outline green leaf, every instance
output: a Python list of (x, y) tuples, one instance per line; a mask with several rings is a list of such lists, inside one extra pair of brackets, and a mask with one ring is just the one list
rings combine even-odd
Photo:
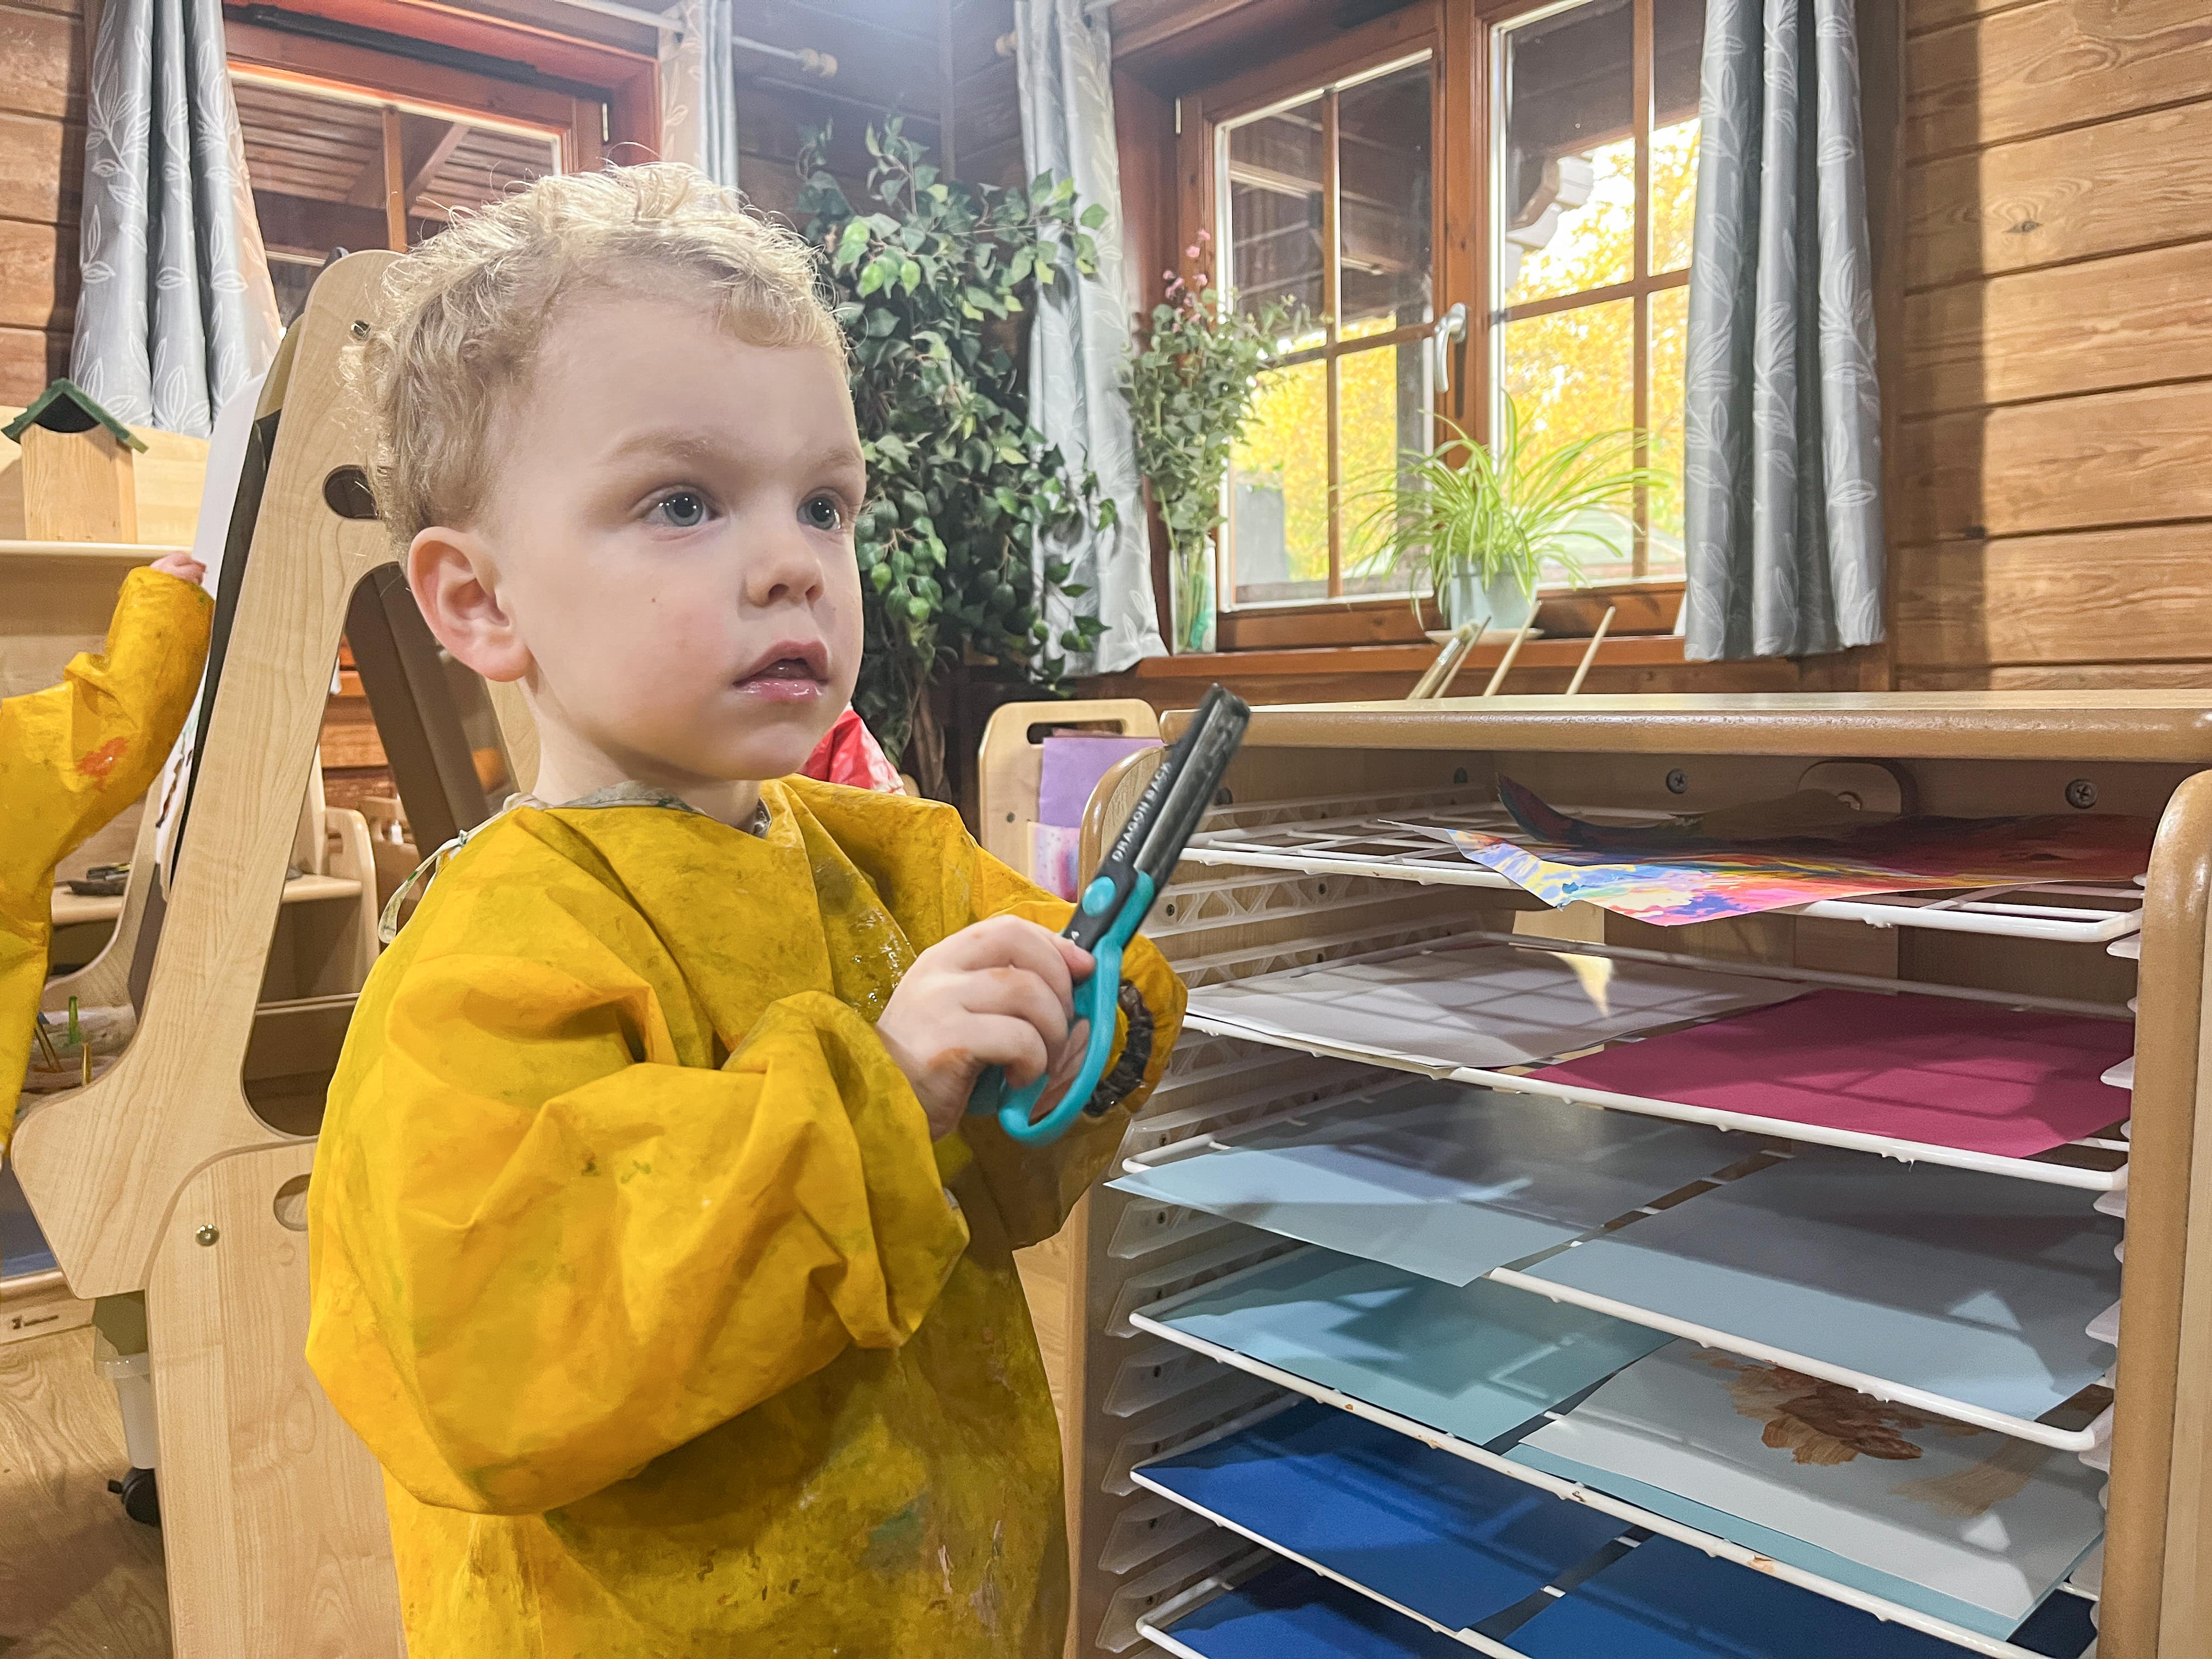
[(856, 218), (847, 224), (841, 236), (836, 251), (834, 262), (836, 269), (843, 270), (854, 264), (866, 250), (868, 241), (868, 226)]
[(1086, 229), (1097, 230), (1105, 225), (1109, 216), (1105, 204), (1095, 203), (1085, 210), (1079, 217), (1079, 222)]
[(902, 260), (899, 268), (899, 279), (902, 286), (910, 293), (917, 288), (921, 281), (921, 272), (920, 264), (912, 257)]

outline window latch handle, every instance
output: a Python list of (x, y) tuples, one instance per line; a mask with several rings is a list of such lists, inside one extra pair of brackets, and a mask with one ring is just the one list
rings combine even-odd
[(1468, 321), (1468, 307), (1464, 302), (1455, 302), (1437, 319), (1432, 330), (1432, 342), (1435, 356), (1435, 366), (1439, 392), (1450, 392), (1450, 359), (1452, 343), (1466, 336)]

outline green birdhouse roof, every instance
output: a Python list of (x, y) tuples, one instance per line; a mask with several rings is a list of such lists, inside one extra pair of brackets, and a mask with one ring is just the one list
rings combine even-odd
[(118, 443), (143, 453), (148, 446), (70, 379), (56, 378), (20, 416), (0, 430), (0, 435), (16, 441), (31, 425), (58, 432), (84, 432), (98, 427), (105, 429)]

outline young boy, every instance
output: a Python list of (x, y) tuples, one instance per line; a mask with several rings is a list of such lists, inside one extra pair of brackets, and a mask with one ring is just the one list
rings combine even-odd
[(185, 552), (177, 551), (125, 576), (101, 653), (82, 653), (66, 666), (62, 684), (0, 702), (0, 1154), (10, 1140), (18, 1097), (34, 1043), (34, 1028), (47, 969), (55, 869), (60, 861), (146, 792), (177, 739), (198, 684), (209, 644), (212, 602), (199, 585), (205, 568)]
[(377, 497), (430, 626), (460, 661), (527, 691), (543, 748), (533, 798), (479, 830), (445, 868), (365, 989), (331, 1091), (311, 1192), (312, 1361), (332, 1399), (385, 1465), (406, 1627), (416, 1659), (1058, 1656), (1066, 1595), (1057, 1428), (1011, 1252), (1055, 1231), (1163, 1068), (1183, 1008), (1182, 988), (1149, 945), (1128, 956), (1120, 1053), (1098, 1097), (1116, 1108), (1045, 1151), (1023, 1151), (963, 1108), (982, 1066), (1000, 1064), (1016, 1082), (1074, 1069), (1070, 989), (1090, 962), (1054, 933), (1068, 913), (979, 851), (947, 807), (791, 778), (849, 701), (862, 640), (852, 526), (866, 486), (836, 327), (815, 292), (808, 251), (678, 165), (545, 179), (459, 223), (395, 264), (362, 366), (381, 431)]

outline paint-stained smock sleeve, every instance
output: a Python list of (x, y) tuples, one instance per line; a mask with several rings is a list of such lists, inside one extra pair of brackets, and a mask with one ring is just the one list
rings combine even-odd
[[(1083, 1194), (1105, 1174), (1134, 1114), (1159, 1080), (1180, 1029), (1186, 1006), (1186, 988), (1157, 948), (1139, 933), (1123, 953), (1123, 980), (1139, 1003), (1139, 1021), (1150, 1027), (1133, 1035), (1140, 1052), (1131, 1054), (1132, 1021), (1127, 1002), (1117, 1015), (1116, 1038), (1102, 1090), (1119, 1097), (1112, 1109), (1098, 1116), (1082, 1115), (1059, 1140), (1043, 1147), (1024, 1147), (1009, 1139), (991, 1117), (974, 1114), (963, 1119), (959, 1137), (972, 1152), (1016, 1249), (1039, 1243), (1056, 1234)], [(963, 836), (964, 851), (946, 861), (955, 904), (964, 890), (969, 921), (1006, 913), (1019, 915), (1059, 933), (1073, 915), (1073, 906), (1040, 889)]]
[(57, 686), (0, 701), (0, 1152), (10, 1138), (17, 1082), (23, 1077), (46, 964), (53, 875), (57, 865), (146, 791), (174, 743), (191, 706), (208, 649), (212, 603), (197, 584), (142, 568), (125, 577), (102, 651), (75, 657)]
[(428, 1504), (501, 1515), (540, 1512), (589, 1495), (817, 1371), (848, 1347), (894, 1348), (915, 1333), (967, 1244), (967, 1228), (947, 1192), (922, 1108), (863, 1018), (829, 995), (810, 991), (773, 1003), (720, 1068), (676, 1061), (703, 1038), (676, 975), (641, 915), (616, 891), (518, 835), (470, 851), (514, 866), (471, 871), (438, 914), (426, 906), (380, 969), (337, 1078), (311, 1192), (312, 1363), (337, 1407), (402, 1486)]

